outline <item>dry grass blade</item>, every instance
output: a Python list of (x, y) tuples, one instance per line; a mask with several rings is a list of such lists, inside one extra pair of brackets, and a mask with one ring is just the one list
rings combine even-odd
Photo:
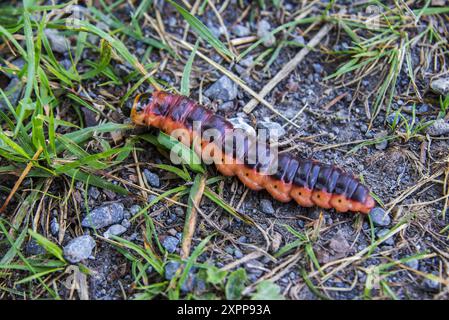
[(185, 221), (184, 229), (183, 234), (183, 238), (181, 252), (181, 259), (187, 259), (189, 256), (192, 242), (192, 238), (195, 231), (197, 218), (197, 212), (196, 207), (199, 207), (204, 191), (206, 179), (205, 175), (196, 175), (195, 179), (189, 195), (188, 206)]
[(32, 168), (33, 166), (33, 161), (36, 161), (39, 157), (42, 152), (43, 152), (43, 148), (39, 146), (39, 148), (34, 155), (32, 159), (33, 160), (29, 162), (19, 178), (16, 182), (13, 188), (5, 201), (3, 205), (0, 209), (0, 213), (3, 213), (12, 198), (27, 175)]

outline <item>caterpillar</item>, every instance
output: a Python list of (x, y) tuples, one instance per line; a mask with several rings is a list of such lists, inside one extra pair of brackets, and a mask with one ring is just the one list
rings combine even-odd
[[(230, 135), (234, 130), (233, 124), (221, 116), (215, 114), (188, 97), (163, 91), (155, 91), (136, 96), (131, 111), (131, 120), (135, 125), (155, 127), (172, 136), (176, 133), (179, 141), (193, 148), (198, 155), (206, 162), (213, 162), (220, 173), (226, 176), (237, 176), (242, 183), (252, 190), (259, 190), (266, 189), (272, 197), (281, 202), (290, 202), (293, 198), (300, 206), (307, 207), (317, 206), (327, 209), (333, 208), (339, 212), (359, 212), (367, 215), (376, 204), (368, 188), (352, 175), (333, 165), (327, 165), (311, 159), (300, 159), (288, 153), (280, 153), (274, 162), (269, 144), (258, 140), (245, 133)], [(209, 129), (213, 129), (219, 132), (211, 139), (202, 135)], [(240, 139), (243, 143), (235, 144), (236, 139)], [(262, 161), (260, 154), (268, 155)], [(235, 142), (229, 149), (230, 142)]]

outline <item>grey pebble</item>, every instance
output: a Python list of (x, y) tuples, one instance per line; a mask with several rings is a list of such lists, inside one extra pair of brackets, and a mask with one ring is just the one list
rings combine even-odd
[(83, 219), (81, 223), (83, 227), (87, 227), (95, 229), (99, 229), (110, 225), (119, 223), (123, 220), (124, 216), (124, 205), (121, 203), (112, 203), (94, 209)]
[(54, 51), (62, 54), (65, 53), (69, 50), (69, 44), (66, 38), (57, 31), (58, 30), (52, 29), (46, 29), (44, 32), (48, 39), (50, 43), (51, 49)]
[(312, 63), (313, 70), (314, 68), (315, 73), (321, 74), (323, 71), (324, 70), (321, 64), (315, 63), (313, 65)]
[[(377, 238), (379, 239), (383, 237), (389, 233), (391, 231), (388, 229), (380, 229), (376, 234)], [(393, 236), (385, 240), (382, 244), (385, 245), (393, 246), (395, 242)]]
[[(383, 140), (378, 143), (375, 144), (376, 149), (381, 150), (385, 150), (388, 146), (388, 142), (387, 140)], [(376, 139), (380, 139), (386, 137), (387, 133), (385, 132), (381, 132), (374, 135), (375, 140)]]
[(426, 131), (429, 135), (434, 136), (441, 136), (449, 133), (449, 123), (447, 122), (443, 119), (438, 119), (431, 125), (428, 127)]
[(263, 199), (260, 201), (260, 205), (261, 211), (267, 214), (272, 215), (276, 212), (275, 211), (274, 209), (271, 201), (267, 199)]
[(419, 268), (419, 261), (417, 259), (413, 259), (413, 260), (408, 261), (404, 263), (407, 266), (413, 269), (418, 270)]
[(449, 94), (449, 77), (442, 77), (444, 78), (439, 78), (431, 82), (430, 86), (433, 91), (443, 96), (445, 96)]
[(243, 254), (241, 250), (237, 249), (235, 249), (234, 254), (235, 258), (239, 259), (243, 257)]
[(391, 221), (390, 217), (389, 216), (383, 209), (379, 207), (376, 207), (372, 209), (369, 214), (375, 226), (386, 226), (390, 225)]
[(129, 212), (130, 212), (132, 216), (136, 215), (142, 208), (138, 205), (134, 205), (130, 207)]
[(250, 33), (250, 29), (247, 27), (243, 25), (237, 24), (232, 29), (232, 31), (236, 36), (241, 37), (245, 37), (249, 35)]
[(104, 234), (103, 233), (104, 237), (108, 239), (110, 235), (118, 236), (126, 232), (127, 228), (120, 224), (116, 224), (111, 226), (110, 226)]
[(34, 255), (45, 254), (46, 252), (46, 250), (35, 241), (37, 240), (32, 239), (26, 244), (25, 251), (27, 255)]
[(144, 169), (144, 175), (149, 185), (153, 187), (158, 188), (160, 187), (160, 180), (158, 175), (152, 172), (147, 169)]
[(58, 221), (56, 217), (53, 217), (50, 224), (50, 230), (52, 235), (54, 235), (58, 234), (60, 226), (59, 225)]
[(84, 235), (73, 239), (63, 248), (64, 257), (71, 263), (76, 263), (86, 259), (90, 257), (95, 246), (96, 245), (94, 239), (88, 235)]
[(204, 95), (212, 99), (218, 99), (226, 101), (234, 100), (237, 96), (238, 91), (237, 86), (233, 81), (226, 76), (222, 76), (213, 84), (204, 91)]
[[(260, 129), (265, 129), (266, 131), (266, 136), (270, 138), (268, 139), (271, 141), (275, 140), (276, 141), (284, 135), (285, 135), (285, 129), (278, 123), (265, 118), (265, 120), (258, 123), (257, 126)], [(261, 134), (261, 131), (258, 131), (258, 134)]]
[(180, 266), (180, 263), (175, 261), (170, 261), (165, 265), (164, 270), (165, 278), (166, 280), (170, 280), (173, 278)]
[(88, 194), (89, 196), (90, 197), (95, 200), (100, 196), (100, 191), (95, 187), (90, 187), (89, 190)]
[(423, 281), (423, 285), (426, 290), (432, 292), (438, 292), (439, 290), (439, 286), (440, 286), (439, 282), (431, 279), (427, 279), (427, 278)]
[(123, 219), (125, 220), (122, 220), (121, 224), (124, 228), (128, 229), (131, 225), (131, 222), (127, 219)]
[(257, 26), (257, 36), (261, 39), (263, 39), (263, 45), (266, 47), (270, 47), (274, 45), (276, 41), (276, 39), (274, 35), (270, 33), (271, 29), (271, 25), (270, 24), (267, 20), (263, 19), (261, 20), (260, 20)]
[(234, 106), (234, 102), (232, 101), (228, 101), (221, 104), (217, 107), (218, 109), (218, 110), (226, 112), (227, 111), (232, 110)]
[(168, 236), (163, 240), (162, 245), (169, 253), (173, 253), (175, 252), (180, 241), (178, 240), (180, 239), (170, 236)]

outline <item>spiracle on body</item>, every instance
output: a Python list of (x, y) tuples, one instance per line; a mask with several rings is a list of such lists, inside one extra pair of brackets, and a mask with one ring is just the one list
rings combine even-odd
[[(235, 140), (235, 135), (230, 135), (234, 128), (231, 122), (199, 105), (196, 101), (184, 96), (161, 91), (156, 91), (151, 94), (138, 95), (135, 99), (131, 112), (131, 119), (137, 125), (155, 127), (170, 135), (176, 133), (178, 140), (194, 149), (197, 154), (201, 156), (204, 161), (215, 163), (218, 171), (225, 176), (237, 176), (241, 182), (251, 189), (256, 190), (266, 189), (277, 201), (287, 202), (293, 199), (301, 206), (306, 207), (317, 206), (328, 209), (333, 208), (339, 212), (346, 212), (350, 211), (368, 214), (375, 205), (375, 201), (370, 194), (368, 188), (352, 175), (334, 166), (324, 164), (308, 159), (300, 159), (290, 154), (282, 153), (277, 156), (275, 161), (269, 156), (262, 161), (257, 158), (258, 154), (270, 154), (269, 145), (253, 139), (248, 135), (244, 135), (240, 147), (235, 145), (230, 149), (224, 147)], [(204, 137), (203, 132), (212, 128), (219, 132), (212, 140)], [(253, 157), (251, 150), (257, 150)]]

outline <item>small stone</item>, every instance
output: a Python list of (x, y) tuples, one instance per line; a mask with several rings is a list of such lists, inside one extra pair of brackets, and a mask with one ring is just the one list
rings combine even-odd
[(175, 276), (176, 272), (179, 268), (180, 267), (180, 263), (175, 261), (169, 261), (165, 266), (165, 278), (166, 280), (170, 280)]
[(176, 215), (180, 217), (183, 217), (185, 215), (184, 210), (182, 207), (175, 207), (175, 209), (174, 210)]
[(127, 228), (120, 224), (116, 224), (111, 226), (110, 226), (104, 234), (103, 233), (104, 237), (108, 239), (110, 236), (111, 235), (118, 236), (126, 232)]
[(269, 137), (270, 142), (271, 141), (278, 141), (284, 134), (285, 136), (285, 130), (279, 123), (271, 121), (267, 119), (263, 119), (266, 121), (262, 121), (257, 124), (258, 129), (262, 129), (266, 130), (266, 132), (263, 132), (260, 130), (258, 131), (258, 135), (262, 135), (262, 132), (264, 136)]
[[(21, 81), (16, 77), (13, 77), (7, 86), (4, 90), (11, 104), (14, 106), (16, 105), (19, 99), (21, 92), (22, 86), (23, 86)], [(0, 110), (5, 108), (6, 110), (7, 106), (2, 97), (0, 97)]]
[(260, 201), (260, 205), (261, 211), (267, 214), (272, 215), (276, 212), (275, 211), (274, 209), (271, 201), (267, 199), (263, 199)]
[(345, 254), (350, 250), (350, 246), (344, 235), (341, 231), (338, 231), (330, 241), (329, 244), (329, 248), (336, 252), (336, 253)]
[(178, 238), (172, 236), (168, 236), (163, 240), (162, 245), (169, 253), (174, 253), (176, 250), (179, 243), (180, 242)]
[(128, 229), (131, 225), (131, 222), (127, 219), (123, 219), (125, 220), (122, 220), (121, 224), (124, 228)]
[(390, 217), (389, 216), (383, 209), (379, 207), (376, 207), (372, 209), (369, 214), (375, 226), (386, 226), (390, 225), (391, 221)]
[(152, 172), (147, 169), (145, 169), (144, 172), (145, 177), (149, 185), (153, 187), (158, 188), (160, 187), (160, 180), (158, 175)]
[(431, 82), (430, 87), (433, 91), (443, 96), (443, 97), (449, 94), (449, 77), (442, 77), (444, 78), (439, 78)]
[(196, 275), (191, 271), (190, 271), (187, 276), (187, 277), (184, 282), (181, 286), (181, 291), (185, 293), (190, 292), (193, 290), (196, 282)]
[(313, 65), (312, 63), (313, 70), (314, 68), (315, 73), (320, 74), (322, 73), (324, 69), (323, 68), (321, 64), (315, 63)]
[[(388, 229), (380, 229), (376, 234), (377, 238), (380, 239), (388, 234), (391, 231)], [(393, 246), (394, 244), (394, 239), (393, 237), (389, 237), (389, 238), (385, 240), (382, 244), (384, 245)]]
[(35, 241), (37, 240), (32, 239), (26, 244), (25, 251), (27, 255), (36, 255), (45, 254), (46, 252), (46, 250)]
[(69, 44), (66, 38), (57, 31), (58, 30), (52, 29), (46, 29), (44, 32), (48, 39), (50, 43), (51, 49), (54, 51), (62, 54), (65, 53), (69, 50)]
[(391, 125), (392, 126), (397, 126), (399, 123), (401, 119), (396, 113), (396, 112), (389, 114), (386, 119), (387, 123)]
[(434, 121), (432, 125), (428, 127), (426, 131), (429, 135), (434, 136), (438, 136), (445, 135), (449, 133), (449, 123), (447, 122), (443, 119), (439, 119), (435, 121)]
[(264, 20), (260, 20), (257, 26), (257, 36), (261, 39), (263, 39), (263, 43), (265, 47), (271, 47), (275, 44), (276, 40), (275, 36), (274, 35), (270, 33), (271, 29), (271, 25), (268, 21), (263, 19)]
[(226, 76), (223, 76), (217, 80), (217, 81), (204, 91), (204, 95), (212, 99), (219, 99), (223, 101), (227, 101), (234, 100), (237, 96), (238, 91), (237, 86), (231, 79)]
[(438, 281), (432, 279), (428, 279), (426, 278), (423, 282), (424, 289), (425, 289), (430, 292), (437, 292), (439, 291), (439, 287), (440, 285)]
[(94, 239), (88, 235), (84, 235), (73, 239), (63, 248), (64, 256), (69, 262), (73, 263), (77, 263), (90, 257), (95, 246), (96, 245)]
[(56, 235), (58, 234), (60, 227), (58, 221), (56, 217), (53, 217), (50, 224), (50, 228), (51, 234), (55, 236)]
[(408, 261), (404, 263), (404, 264), (410, 268), (417, 270), (419, 269), (419, 261), (417, 259), (413, 259), (413, 260)]
[(88, 227), (94, 229), (99, 229), (110, 225), (119, 223), (123, 220), (124, 216), (124, 205), (121, 203), (112, 203), (94, 209), (83, 219), (81, 223), (83, 227)]
[[(381, 150), (385, 150), (388, 146), (388, 141), (385, 139), (384, 139), (379, 142), (375, 144), (376, 149)], [(381, 139), (386, 137), (387, 136), (386, 132), (381, 132), (374, 135), (375, 140), (376, 139)]]
[(232, 28), (232, 31), (236, 36), (241, 37), (245, 37), (249, 35), (250, 34), (250, 30), (248, 27), (238, 24)]
[(232, 101), (228, 101), (221, 104), (217, 107), (218, 109), (219, 110), (225, 112), (233, 109), (234, 105), (234, 102)]
[(130, 207), (129, 212), (130, 212), (132, 216), (136, 215), (142, 208), (138, 205), (134, 205)]
[(89, 197), (90, 197), (95, 200), (100, 196), (100, 192), (96, 187), (93, 187), (89, 188), (89, 193), (88, 191)]
[(241, 130), (248, 135), (255, 137), (256, 137), (256, 130), (246, 122), (245, 121), (242, 117), (238, 117), (234, 118), (229, 118), (228, 121), (233, 125), (234, 129), (238, 129)]
[(237, 249), (235, 249), (234, 254), (235, 258), (239, 259), (243, 257), (243, 254), (241, 250)]
[(305, 40), (303, 36), (299, 35), (300, 36), (295, 36), (293, 40), (295, 42), (299, 44), (300, 45), (305, 45)]

